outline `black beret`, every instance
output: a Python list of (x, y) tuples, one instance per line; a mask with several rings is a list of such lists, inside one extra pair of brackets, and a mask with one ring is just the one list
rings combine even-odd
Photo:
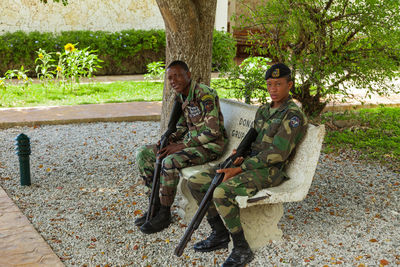
[(265, 75), (265, 78), (266, 80), (270, 78), (279, 78), (287, 76), (291, 74), (291, 71), (285, 64), (281, 63), (277, 63), (269, 68), (267, 71)]

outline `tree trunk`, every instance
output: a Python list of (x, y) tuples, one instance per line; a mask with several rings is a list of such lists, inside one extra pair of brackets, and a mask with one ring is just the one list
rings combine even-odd
[[(175, 60), (181, 60), (187, 63), (192, 74), (192, 79), (205, 84), (209, 85), (211, 77), (212, 42), (217, 0), (156, 0), (165, 23), (166, 35), (166, 67), (171, 62)], [(165, 79), (163, 94), (163, 100), (161, 118), (161, 131), (164, 132), (167, 127), (169, 116), (173, 103), (173, 95), (175, 94)]]
[(322, 102), (319, 94), (313, 95), (311, 95), (310, 90), (311, 85), (310, 83), (306, 83), (301, 86), (296, 90), (291, 90), (293, 98), (299, 101), (302, 105), (304, 113), (310, 118), (320, 114), (327, 104), (326, 101)]

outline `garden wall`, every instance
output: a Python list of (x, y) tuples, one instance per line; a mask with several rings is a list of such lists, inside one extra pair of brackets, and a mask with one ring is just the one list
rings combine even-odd
[(164, 29), (164, 23), (155, 0), (70, 0), (68, 6), (63, 6), (62, 3), (54, 3), (50, 0), (45, 4), (37, 0), (0, 0), (0, 7), (1, 12), (0, 21), (0, 33), (8, 32), (14, 32), (20, 30), (27, 32), (35, 31), (46, 32), (55, 32), (77, 30), (89, 30), (93, 31), (100, 30), (113, 32), (128, 29)]
[[(69, 0), (69, 5), (65, 7), (62, 3), (54, 3), (53, 0), (48, 0), (47, 5), (38, 0), (0, 0), (0, 7), (1, 12), (0, 19), (0, 33), (20, 31), (29, 32), (35, 31), (44, 32), (54, 32), (84, 30), (96, 31), (100, 30), (114, 32), (130, 29), (140, 29), (144, 30), (155, 29), (164, 29), (164, 23), (156, 2), (156, 0)], [(228, 0), (218, 0), (217, 8), (216, 23), (215, 28), (218, 30), (226, 30), (228, 21)]]

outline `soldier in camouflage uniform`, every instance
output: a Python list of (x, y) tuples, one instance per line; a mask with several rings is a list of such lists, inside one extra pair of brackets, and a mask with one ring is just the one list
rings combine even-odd
[(236, 159), (232, 168), (225, 169), (211, 168), (189, 178), (188, 185), (196, 201), (200, 203), (216, 172), (225, 174), (223, 181), (215, 190), (213, 196), (213, 202), (208, 210), (207, 219), (212, 229), (211, 235), (205, 240), (199, 242), (194, 245), (194, 250), (205, 252), (227, 247), (230, 240), (229, 233), (232, 237), (234, 245), (232, 252), (223, 266), (243, 266), (253, 259), (253, 254), (244, 236), (240, 219), (239, 206), (235, 199), (236, 196), (254, 196), (260, 189), (277, 186), (289, 178), (283, 170), (292, 153), (305, 134), (307, 123), (307, 119), (300, 109), (293, 101), (289, 93), (290, 89), (293, 85), (290, 74), (290, 69), (285, 65), (280, 63), (270, 67), (266, 73), (267, 87), (273, 102), (264, 105), (259, 108), (255, 116), (254, 127), (258, 134), (256, 140), (252, 143), (249, 155), (244, 158), (240, 157)]
[[(167, 68), (167, 79), (176, 92), (176, 101), (182, 102), (182, 114), (177, 124), (177, 131), (171, 135), (168, 140), (168, 145), (160, 151), (160, 157), (163, 158), (161, 166), (160, 179), (160, 195), (156, 202), (156, 215), (147, 222), (146, 219), (147, 214), (135, 221), (135, 225), (140, 226), (140, 230), (147, 234), (158, 232), (167, 227), (171, 223), (170, 208), (173, 203), (179, 180), (179, 170), (185, 167), (202, 164), (215, 159), (222, 154), (224, 147), (227, 142), (227, 135), (225, 131), (218, 95), (216, 91), (203, 84), (198, 83), (190, 79), (191, 75), (187, 66), (183, 61), (174, 61)], [(137, 152), (137, 161), (140, 173), (144, 180), (147, 187), (151, 189), (154, 170), (154, 164), (156, 160), (157, 150), (157, 144), (140, 147)]]

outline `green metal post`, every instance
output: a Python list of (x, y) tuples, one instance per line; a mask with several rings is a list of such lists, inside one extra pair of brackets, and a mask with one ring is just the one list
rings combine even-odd
[(19, 156), (20, 174), (20, 182), (22, 186), (27, 185), (27, 186), (31, 185), (30, 165), (30, 161), (29, 157), (31, 153), (30, 142), (30, 140), (28, 136), (22, 133), (15, 138), (16, 142), (15, 141), (16, 148), (14, 149), (18, 152), (15, 153)]

